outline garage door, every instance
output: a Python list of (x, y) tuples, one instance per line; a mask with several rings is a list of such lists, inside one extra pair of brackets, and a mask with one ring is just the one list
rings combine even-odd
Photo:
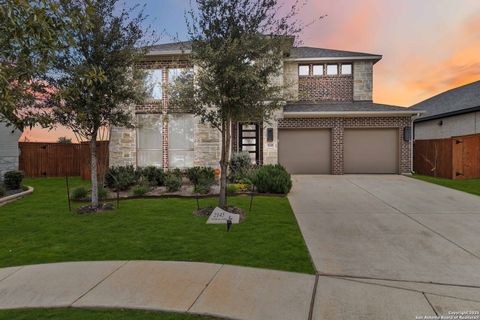
[(283, 165), (290, 174), (330, 174), (331, 170), (331, 134), (329, 129), (281, 129), (279, 132), (279, 163)]
[(398, 173), (398, 129), (345, 129), (344, 136), (344, 173)]

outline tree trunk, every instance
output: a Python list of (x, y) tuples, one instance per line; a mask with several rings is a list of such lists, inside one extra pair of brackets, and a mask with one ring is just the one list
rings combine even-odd
[(230, 146), (230, 132), (231, 122), (232, 121), (228, 120), (223, 122), (222, 127), (222, 132), (221, 157), (220, 164), (221, 170), (220, 183), (219, 206), (220, 207), (226, 210), (227, 206), (227, 182), (228, 166)]
[(90, 144), (91, 166), (91, 201), (91, 206), (94, 208), (98, 208), (99, 204), (98, 193), (98, 184), (97, 161), (97, 154), (96, 135), (94, 135), (91, 139)]

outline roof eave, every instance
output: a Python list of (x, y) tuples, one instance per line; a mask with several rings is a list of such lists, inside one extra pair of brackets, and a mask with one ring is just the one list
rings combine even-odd
[(415, 122), (422, 122), (432, 120), (459, 115), (480, 111), (480, 106), (476, 106), (478, 107), (475, 107), (448, 112), (430, 116), (426, 116), (421, 118), (416, 119)]
[(354, 56), (350, 57), (314, 57), (304, 58), (300, 57), (296, 58), (288, 58), (284, 59), (285, 61), (294, 62), (301, 62), (320, 61), (351, 61), (356, 60), (354, 61), (363, 60), (373, 60), (376, 62), (380, 61), (382, 58), (382, 56)]
[(303, 111), (292, 112), (284, 111), (284, 118), (310, 118), (333, 117), (358, 117), (381, 116), (417, 116), (425, 112), (423, 111), (410, 111), (407, 110), (403, 111), (309, 111), (301, 112)]
[(148, 56), (154, 56), (173, 55), (180, 55), (184, 54), (186, 55), (191, 53), (191, 49), (187, 49), (183, 50), (154, 50), (150, 51), (145, 55)]

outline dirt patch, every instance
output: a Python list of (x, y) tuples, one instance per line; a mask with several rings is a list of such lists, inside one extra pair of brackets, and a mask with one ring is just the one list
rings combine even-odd
[[(210, 216), (215, 208), (213, 207), (204, 207), (206, 208), (201, 208), (198, 210), (193, 211), (193, 215), (196, 216)], [(242, 222), (246, 217), (246, 213), (241, 209), (237, 207), (230, 206), (225, 210), (231, 213), (238, 214), (239, 214), (240, 218), (240, 222)]]
[(76, 211), (77, 214), (84, 214), (99, 213), (104, 212), (111, 211), (115, 209), (115, 206), (111, 203), (102, 203), (104, 204), (100, 204), (98, 208), (95, 208), (90, 205), (79, 207)]

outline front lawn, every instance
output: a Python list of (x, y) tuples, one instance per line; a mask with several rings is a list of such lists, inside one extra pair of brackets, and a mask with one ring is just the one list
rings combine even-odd
[[(273, 197), (255, 197), (252, 211), (242, 224), (233, 226), (232, 231), (227, 234), (225, 225), (205, 225), (206, 217), (195, 217), (191, 214), (197, 206), (194, 199), (142, 199), (121, 201), (119, 209), (111, 212), (89, 215), (69, 214), (66, 199), (65, 183), (63, 178), (49, 178), (47, 179), (25, 179), (24, 184), (35, 187), (34, 193), (24, 199), (0, 207), (0, 267), (68, 261), (129, 260), (173, 260), (207, 262), (248, 266), (306, 273), (315, 273), (311, 260), (287, 198)], [(230, 197), (230, 203), (248, 211), (249, 196)], [(215, 205), (216, 199), (200, 199), (201, 206)], [(76, 177), (70, 180), (71, 187), (87, 184)]]
[(6, 310), (0, 311), (0, 320), (76, 320), (214, 320), (218, 318), (204, 317), (184, 314), (166, 313), (132, 310), (95, 310), (73, 309), (22, 309), (20, 310)]
[(440, 185), (454, 189), (462, 191), (480, 196), (480, 179), (455, 180), (441, 178), (437, 178), (428, 176), (420, 175), (413, 175), (414, 178), (428, 182)]

